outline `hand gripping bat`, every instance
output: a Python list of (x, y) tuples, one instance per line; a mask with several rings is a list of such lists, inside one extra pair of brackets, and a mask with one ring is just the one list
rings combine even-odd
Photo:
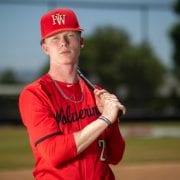
[[(83, 75), (79, 68), (77, 70), (78, 75), (86, 82), (86, 83), (94, 92), (95, 89), (95, 85), (88, 79)], [(120, 111), (118, 116), (120, 117), (123, 113), (123, 111)], [(124, 106), (124, 108), (125, 108), (125, 107)], [(125, 109), (125, 111), (126, 111), (126, 110)]]

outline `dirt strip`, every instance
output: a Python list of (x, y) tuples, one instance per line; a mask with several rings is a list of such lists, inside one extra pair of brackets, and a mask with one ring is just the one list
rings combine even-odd
[(132, 165), (114, 166), (113, 169), (114, 172), (117, 180), (180, 180), (180, 163), (176, 164), (172, 164), (168, 163), (169, 164), (156, 164)]
[[(116, 180), (180, 180), (180, 163), (171, 163), (166, 164), (158, 164), (130, 165), (121, 165), (113, 166), (112, 168), (116, 176)], [(7, 171), (0, 171), (0, 180), (33, 180), (32, 173), (31, 175), (31, 170), (13, 170), (15, 171), (9, 170), (5, 170)]]

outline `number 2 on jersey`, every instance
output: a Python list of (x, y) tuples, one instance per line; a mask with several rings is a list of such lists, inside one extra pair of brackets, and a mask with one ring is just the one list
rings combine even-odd
[(99, 139), (98, 144), (101, 149), (100, 159), (101, 161), (105, 161), (106, 160), (104, 156), (105, 144), (105, 140), (100, 140)]

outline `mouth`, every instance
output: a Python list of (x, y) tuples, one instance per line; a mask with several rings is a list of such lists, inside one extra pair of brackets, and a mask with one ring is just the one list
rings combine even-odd
[(61, 53), (59, 54), (69, 54), (70, 52), (70, 50), (64, 50), (59, 52)]

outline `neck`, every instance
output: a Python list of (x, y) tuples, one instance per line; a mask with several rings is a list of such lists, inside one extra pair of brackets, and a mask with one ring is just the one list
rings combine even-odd
[(54, 66), (50, 66), (50, 69), (48, 73), (51, 77), (52, 79), (63, 82), (70, 83), (76, 83), (78, 80), (77, 70), (77, 66), (76, 64), (74, 65), (70, 65), (56, 66), (58, 65)]

